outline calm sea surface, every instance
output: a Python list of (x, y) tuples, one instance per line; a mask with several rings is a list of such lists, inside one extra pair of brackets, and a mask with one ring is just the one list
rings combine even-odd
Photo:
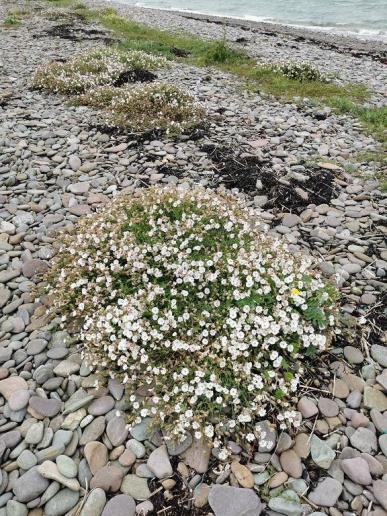
[(261, 21), (306, 27), (334, 32), (358, 34), (362, 38), (382, 39), (387, 41), (387, 0), (139, 0), (119, 0), (123, 3), (165, 9), (181, 10)]

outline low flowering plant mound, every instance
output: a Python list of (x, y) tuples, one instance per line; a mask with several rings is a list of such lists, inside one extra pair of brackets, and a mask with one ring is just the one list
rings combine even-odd
[(99, 86), (112, 84), (119, 78), (121, 74), (129, 70), (153, 70), (167, 66), (168, 62), (165, 58), (149, 54), (142, 51), (122, 51), (112, 48), (100, 49), (87, 52), (65, 63), (56, 62), (45, 65), (38, 69), (33, 80), (34, 87), (51, 92), (65, 94), (79, 94)]
[(204, 437), (220, 448), (220, 457), (226, 456), (225, 443), (230, 436), (247, 444), (263, 438), (256, 425), (260, 418), (269, 417), (277, 420), (282, 428), (299, 424), (298, 414), (294, 409), (296, 394), (304, 373), (303, 363), (307, 358), (326, 349), (334, 329), (336, 290), (311, 271), (311, 258), (291, 254), (283, 242), (272, 238), (260, 229), (257, 213), (232, 194), (199, 189), (188, 191), (159, 187), (120, 196), (102, 211), (79, 222), (73, 233), (62, 236), (62, 247), (46, 279), (54, 311), (62, 314), (63, 324), (78, 324), (85, 360), (100, 376), (117, 378), (125, 385), (131, 407), (128, 413), (129, 424), (137, 424), (149, 415), (169, 437), (179, 439), (191, 431), (197, 439)]
[(328, 78), (319, 71), (319, 70), (309, 63), (305, 62), (295, 62), (290, 61), (286, 62), (281, 62), (270, 66), (270, 69), (276, 72), (278, 72), (290, 79), (296, 80), (301, 82), (314, 81), (324, 82), (328, 82)]
[(80, 105), (86, 105), (97, 108), (97, 107), (106, 109), (106, 121), (109, 125), (120, 128), (127, 128), (135, 132), (152, 131), (160, 131), (169, 134), (178, 134), (185, 131), (195, 129), (203, 122), (205, 113), (203, 109), (193, 96), (175, 86), (159, 82), (149, 84), (129, 87), (116, 88), (112, 87), (99, 87), (75, 98), (75, 104)]

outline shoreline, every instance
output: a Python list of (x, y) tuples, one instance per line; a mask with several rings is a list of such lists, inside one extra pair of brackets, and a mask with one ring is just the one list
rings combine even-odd
[(248, 32), (276, 37), (287, 36), (293, 38), (297, 41), (305, 41), (331, 49), (346, 52), (358, 57), (368, 56), (387, 65), (387, 40), (372, 38), (368, 39), (352, 34), (342, 34), (339, 32), (332, 32), (326, 31), (318, 27), (314, 28), (287, 24), (254, 20), (226, 15), (219, 15), (202, 13), (194, 11), (186, 11), (174, 9), (167, 9), (137, 5), (131, 5), (119, 0), (109, 1), (110, 2), (103, 1), (99, 3), (119, 5), (128, 8), (133, 8), (150, 12), (158, 12), (167, 13), (184, 18), (210, 24), (222, 25), (239, 29)]

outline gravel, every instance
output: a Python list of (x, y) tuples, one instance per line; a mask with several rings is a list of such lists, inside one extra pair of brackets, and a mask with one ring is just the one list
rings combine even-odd
[[(313, 105), (309, 101), (284, 103), (263, 94), (244, 91), (237, 79), (223, 72), (174, 63), (169, 71), (158, 71), (159, 77), (193, 92), (208, 111), (209, 129), (201, 138), (182, 137), (135, 140), (127, 135), (104, 132), (99, 114), (88, 109), (69, 106), (64, 99), (30, 89), (32, 72), (44, 61), (67, 59), (78, 52), (101, 44), (110, 34), (71, 18), (81, 37), (70, 40), (52, 36), (46, 31), (68, 20), (64, 11), (50, 5), (18, 1), (11, 5), (28, 11), (20, 26), (0, 32), (2, 75), (0, 81), (0, 427), (0, 512), (20, 516), (76, 514), (83, 516), (130, 516), (156, 513), (171, 504), (177, 515), (184, 504), (190, 515), (213, 513), (217, 516), (259, 515), (265, 508), (284, 515), (297, 516), (306, 513), (338, 515), (362, 514), (373, 500), (372, 516), (381, 516), (387, 509), (387, 395), (387, 367), (382, 312), (387, 270), (386, 223), (387, 198), (368, 164), (357, 161), (356, 153), (376, 150), (376, 141), (362, 132), (356, 120)], [(56, 252), (55, 239), (57, 230), (71, 229), (78, 218), (99, 208), (122, 190), (175, 182), (188, 188), (197, 183), (210, 187), (221, 185), (238, 188), (259, 211), (270, 232), (286, 240), (293, 252), (306, 251), (322, 261), (315, 265), (342, 289), (341, 309), (347, 327), (319, 364), (319, 373), (299, 393), (300, 430), (281, 433), (271, 419), (258, 422), (266, 440), (257, 440), (255, 455), (230, 442), (233, 458), (231, 466), (218, 460), (207, 444), (189, 436), (181, 443), (165, 442), (149, 418), (129, 432), (125, 419), (124, 387), (114, 380), (95, 388), (95, 378), (83, 363), (73, 328), (58, 329), (58, 320), (49, 320), (43, 303), (32, 292)], [(368, 52), (356, 57), (344, 41), (324, 48), (324, 36), (300, 39), (296, 31), (270, 35), (254, 24), (246, 30), (229, 21), (226, 36), (261, 61), (292, 57), (305, 58), (336, 77), (338, 83), (355, 80), (366, 84), (373, 92), (371, 104), (382, 105), (385, 68), (369, 45), (357, 45)], [(154, 26), (189, 30), (211, 39), (222, 37), (222, 27), (213, 20), (130, 6), (130, 17)], [(268, 176), (254, 171), (254, 181), (247, 183), (243, 174), (237, 178), (220, 174), (213, 148), (225, 151), (229, 165), (246, 157), (265, 162)], [(274, 201), (282, 182), (292, 185), (297, 202), (291, 205)], [(323, 177), (329, 177), (333, 185), (329, 192), (310, 202)], [(1, 1), (0, 14), (5, 14), (9, 5)], [(271, 176), (280, 180), (273, 186), (267, 187)], [(347, 174), (350, 165), (357, 174)]]

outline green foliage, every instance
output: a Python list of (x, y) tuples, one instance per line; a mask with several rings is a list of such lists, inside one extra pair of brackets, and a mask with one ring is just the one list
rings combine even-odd
[(283, 62), (268, 66), (268, 68), (274, 71), (282, 74), (290, 79), (299, 81), (300, 82), (310, 82), (317, 81), (325, 83), (328, 82), (328, 78), (323, 75), (318, 69), (309, 63), (305, 62), (295, 62), (289, 61), (287, 62)]
[(191, 95), (174, 86), (163, 83), (153, 83), (145, 85), (119, 88), (109, 87), (99, 87), (75, 98), (74, 103), (78, 105), (85, 105), (106, 110), (106, 121), (114, 127), (125, 128), (134, 132), (155, 131), (161, 131), (170, 134), (178, 134), (187, 130), (192, 130), (202, 123), (204, 116), (204, 110)]
[[(196, 188), (188, 190), (156, 187), (118, 197), (100, 213), (80, 221), (72, 234), (62, 235), (62, 247), (46, 277), (54, 311), (78, 326), (87, 362), (100, 378), (113, 377), (126, 384), (129, 404), (128, 417), (131, 425), (151, 416), (166, 434), (179, 440), (190, 430), (198, 440), (204, 437), (220, 448), (230, 436), (247, 444), (262, 438), (256, 423), (269, 412), (284, 429), (299, 422), (292, 402), (305, 370), (303, 364), (312, 347), (317, 354), (328, 347), (335, 322), (336, 291), (312, 270), (312, 258), (291, 254), (285, 244), (260, 230), (258, 213), (248, 207), (243, 200), (228, 193)], [(149, 396), (137, 396), (138, 388), (149, 385)]]
[[(294, 101), (295, 97), (302, 99), (304, 98), (333, 107), (340, 113), (349, 113), (361, 120), (366, 128), (374, 137), (385, 141), (385, 108), (368, 108), (361, 105), (371, 94), (364, 85), (358, 84), (339, 85), (327, 81), (313, 66), (306, 64), (299, 67), (294, 65), (282, 70), (262, 64), (257, 64), (255, 60), (242, 51), (235, 50), (226, 44), (225, 37), (222, 41), (210, 42), (186, 33), (170, 32), (138, 23), (121, 16), (112, 8), (98, 10), (84, 9), (81, 13), (89, 20), (97, 21), (117, 34), (122, 39), (121, 48), (140, 50), (161, 55), (171, 60), (181, 60), (197, 66), (214, 66), (221, 70), (235, 74), (246, 81), (247, 87), (251, 90), (274, 95), (288, 101)], [(63, 2), (71, 4), (72, 0), (48, 0), (54, 3)], [(183, 52), (188, 57), (177, 57), (176, 49)]]
[(110, 85), (114, 83), (122, 73), (128, 70), (153, 70), (167, 65), (167, 61), (164, 58), (155, 56), (141, 51), (127, 51), (111, 48), (109, 49), (100, 49), (89, 51), (64, 63), (50, 63), (39, 68), (34, 76), (33, 83), (34, 87), (52, 92), (66, 94), (78, 94), (95, 88), (99, 86)]

